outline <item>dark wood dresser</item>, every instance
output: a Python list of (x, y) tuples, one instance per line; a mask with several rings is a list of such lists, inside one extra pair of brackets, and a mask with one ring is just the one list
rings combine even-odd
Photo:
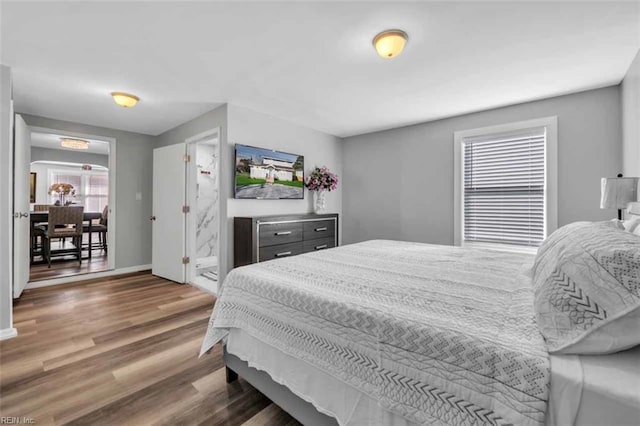
[(244, 266), (248, 264), (320, 250), (334, 247), (338, 245), (338, 214), (301, 214), (299, 215), (288, 215), (241, 217), (234, 217), (234, 267)]

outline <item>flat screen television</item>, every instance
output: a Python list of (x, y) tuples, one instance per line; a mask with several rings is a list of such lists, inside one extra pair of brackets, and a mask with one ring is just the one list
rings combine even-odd
[(304, 199), (304, 156), (244, 145), (235, 144), (235, 199)]

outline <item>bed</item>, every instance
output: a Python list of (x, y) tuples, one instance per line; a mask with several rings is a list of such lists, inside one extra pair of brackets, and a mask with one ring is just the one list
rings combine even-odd
[[(536, 321), (532, 277), (533, 255), (378, 240), (252, 265), (231, 271), (222, 288), (201, 351), (206, 351), (222, 340), (230, 379), (238, 373), (304, 424), (378, 424), (383, 425), (446, 424), (548, 425), (563, 424), (605, 412), (617, 414), (616, 421), (626, 421), (638, 415), (638, 352), (629, 351), (589, 361), (575, 355), (550, 356)], [(628, 383), (612, 395), (610, 387), (598, 385), (608, 373), (598, 360), (603, 359), (636, 373), (624, 375)], [(580, 404), (591, 399), (599, 404)]]

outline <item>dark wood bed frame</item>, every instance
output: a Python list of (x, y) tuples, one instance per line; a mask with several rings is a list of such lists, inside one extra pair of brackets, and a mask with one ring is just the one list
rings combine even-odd
[(266, 396), (273, 402), (305, 426), (337, 426), (338, 424), (336, 419), (320, 412), (310, 403), (297, 396), (286, 387), (273, 381), (271, 377), (265, 372), (251, 367), (247, 363), (236, 356), (228, 353), (225, 346), (223, 355), (225, 364), (227, 383), (231, 383), (237, 380), (240, 376), (255, 388)]

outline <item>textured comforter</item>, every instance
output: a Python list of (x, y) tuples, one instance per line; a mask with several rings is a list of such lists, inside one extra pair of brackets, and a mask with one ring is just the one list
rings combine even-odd
[(544, 424), (550, 376), (548, 355), (534, 319), (531, 284), (528, 272), (534, 256), (392, 241), (370, 241), (324, 251), (252, 265), (234, 270), (228, 276), (215, 307), (202, 348), (203, 353), (226, 336), (230, 328), (239, 328), (284, 352), (302, 359), (377, 399), (383, 407), (417, 423), (459, 425), (475, 424), (524, 425)]

